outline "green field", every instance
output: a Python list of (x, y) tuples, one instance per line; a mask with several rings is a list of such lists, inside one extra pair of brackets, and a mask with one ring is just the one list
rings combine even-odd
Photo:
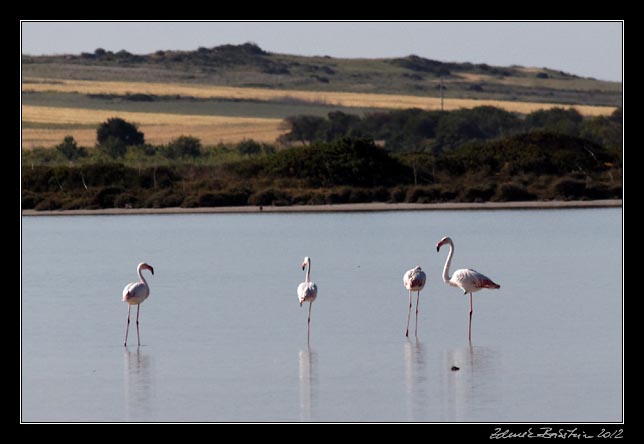
[(381, 110), (381, 108), (361, 107), (351, 107), (310, 102), (287, 97), (273, 100), (227, 99), (216, 99), (170, 96), (147, 96), (150, 100), (134, 100), (122, 95), (91, 95), (74, 93), (50, 92), (25, 92), (22, 96), (23, 105), (87, 109), (94, 109), (135, 112), (180, 114), (189, 115), (218, 115), (236, 117), (284, 118), (291, 115), (300, 114), (325, 116), (331, 111), (338, 110), (348, 113), (361, 115), (370, 112)]

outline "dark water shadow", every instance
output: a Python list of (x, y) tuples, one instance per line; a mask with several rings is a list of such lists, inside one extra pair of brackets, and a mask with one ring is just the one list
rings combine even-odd
[(151, 356), (143, 352), (139, 346), (132, 349), (124, 347), (124, 388), (125, 416), (127, 420), (144, 420), (149, 419), (154, 408), (152, 400), (153, 396), (153, 381), (152, 374), (153, 362)]
[(299, 408), (301, 421), (311, 421), (312, 416), (312, 412), (316, 403), (317, 395), (317, 375), (316, 371), (317, 363), (317, 353), (313, 351), (309, 346), (305, 349), (301, 349), (298, 354), (299, 376), (299, 391), (300, 401)]
[(425, 349), (421, 342), (417, 339), (407, 339), (404, 344), (405, 378), (407, 417), (408, 421), (422, 421), (427, 419), (427, 408), (428, 402), (426, 364), (426, 356)]
[(447, 392), (442, 396), (446, 403), (444, 410), (448, 421), (472, 421), (493, 418), (495, 409), (499, 406), (500, 398), (502, 391), (502, 384), (500, 380), (501, 358), (501, 352), (490, 347), (474, 346), (470, 344), (468, 346), (451, 349), (445, 352), (441, 372)]

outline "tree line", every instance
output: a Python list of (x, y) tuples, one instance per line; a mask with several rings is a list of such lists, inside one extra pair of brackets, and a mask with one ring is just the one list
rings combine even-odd
[(455, 149), (467, 142), (487, 140), (529, 132), (544, 131), (587, 139), (613, 151), (622, 151), (622, 109), (616, 109), (611, 115), (585, 118), (575, 109), (554, 108), (534, 111), (524, 117), (493, 106), (481, 106), (475, 108), (450, 111), (429, 111), (415, 108), (367, 114), (363, 117), (338, 111), (329, 112), (326, 117), (301, 115), (287, 117), (284, 122), (289, 131), (280, 137), (280, 142), (308, 144), (318, 141), (329, 142), (339, 137), (369, 137), (380, 142), (389, 152), (431, 152), (438, 154)]
[[(363, 202), (434, 202), (457, 201), (469, 202), (550, 199), (621, 198), (621, 114), (619, 110), (607, 117), (582, 118), (576, 111), (559, 109), (539, 111), (520, 118), (497, 108), (480, 107), (443, 113), (415, 109), (369, 114), (362, 117), (335, 112), (317, 120), (319, 131), (315, 137), (290, 139), (295, 133), (295, 126), (284, 136), (284, 141), (297, 146), (274, 145), (245, 140), (235, 145), (202, 146), (200, 139), (184, 135), (162, 145), (149, 145), (137, 126), (118, 118), (109, 119), (97, 127), (97, 142), (95, 147), (80, 147), (70, 135), (54, 148), (23, 152), (22, 185), (22, 206), (39, 210), (83, 208), (317, 204)], [(307, 116), (286, 119), (293, 124), (309, 120)]]

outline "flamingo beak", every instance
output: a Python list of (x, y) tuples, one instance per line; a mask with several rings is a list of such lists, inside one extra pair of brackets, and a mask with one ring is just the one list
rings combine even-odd
[(152, 275), (154, 275), (154, 270), (152, 266), (149, 266), (149, 270), (151, 271)]
[(440, 244), (437, 244), (436, 249), (437, 252), (439, 252), (440, 248)]
[(304, 270), (306, 265), (306, 263), (303, 263), (301, 267), (302, 267), (302, 270)]
[(300, 302), (300, 307), (302, 307), (302, 302)]

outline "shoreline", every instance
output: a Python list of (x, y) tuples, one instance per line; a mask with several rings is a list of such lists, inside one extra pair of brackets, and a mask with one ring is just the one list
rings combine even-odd
[(179, 207), (165, 208), (117, 208), (88, 210), (84, 209), (74, 210), (53, 210), (47, 211), (25, 210), (20, 211), (22, 216), (62, 216), (113, 215), (151, 215), (174, 214), (231, 214), (288, 213), (354, 212), (395, 211), (495, 210), (520, 209), (518, 210), (535, 209), (603, 208), (622, 207), (623, 199), (607, 199), (605, 200), (571, 201), (543, 201), (497, 202), (475, 203), (469, 202), (447, 203), (361, 203), (318, 205), (266, 206), (203, 207), (197, 208), (183, 208)]

